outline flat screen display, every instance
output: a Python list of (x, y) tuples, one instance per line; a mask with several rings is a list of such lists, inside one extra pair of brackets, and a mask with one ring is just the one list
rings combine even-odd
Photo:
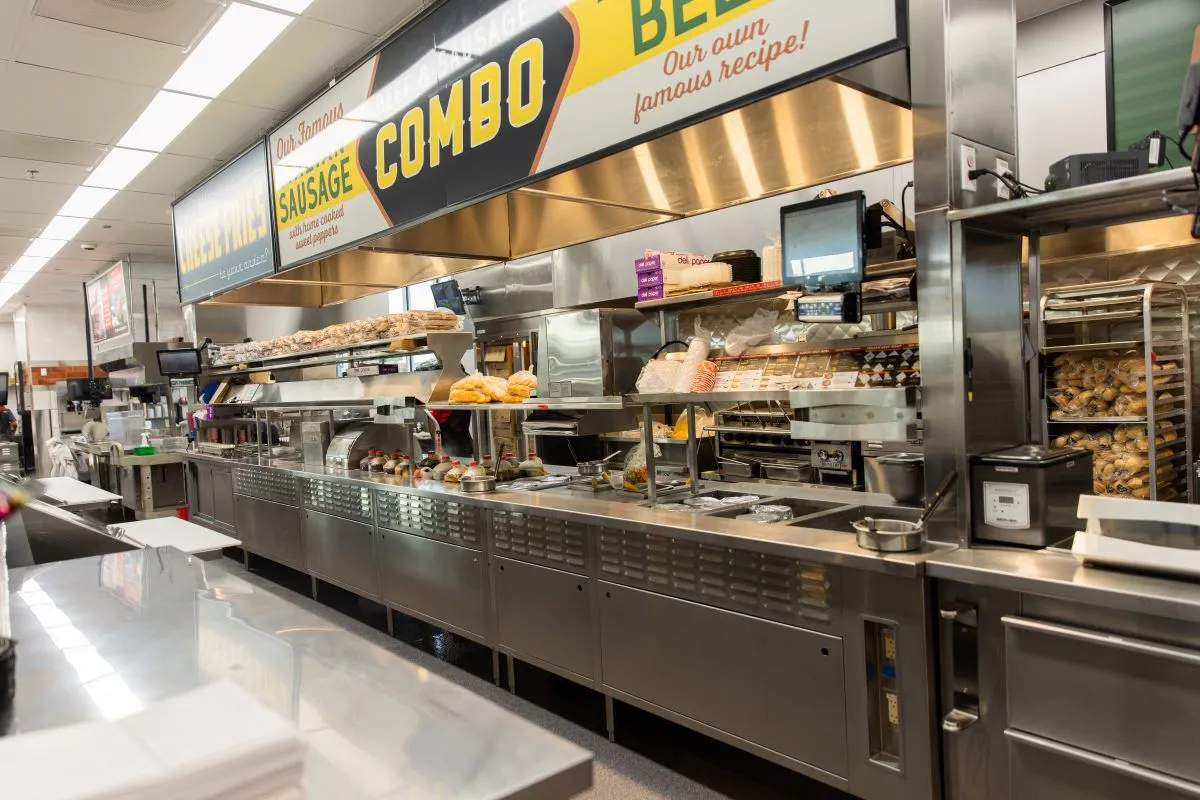
[(81, 379), (67, 379), (67, 401), (72, 402), (90, 402), (93, 398), (93, 390), (99, 399), (112, 399), (112, 388), (109, 379), (93, 379), (79, 378)]
[(445, 308), (460, 316), (466, 313), (465, 305), (462, 293), (457, 280), (452, 279), (431, 284), (431, 291), (437, 307)]
[(0, 372), (0, 405), (7, 405), (9, 401), (8, 399), (9, 375), (7, 372)]
[(133, 340), (133, 310), (130, 295), (130, 284), (129, 275), (124, 262), (118, 262), (103, 273), (86, 284), (88, 311), (93, 344), (106, 350)]
[(838, 289), (863, 281), (866, 253), (864, 234), (865, 198), (862, 192), (853, 192), (781, 208), (782, 271), (784, 284), (797, 285), (813, 291)]
[(199, 351), (192, 349), (185, 349), (181, 350), (161, 350), (156, 352), (159, 365), (159, 372), (165, 376), (186, 376), (199, 374), (201, 370)]

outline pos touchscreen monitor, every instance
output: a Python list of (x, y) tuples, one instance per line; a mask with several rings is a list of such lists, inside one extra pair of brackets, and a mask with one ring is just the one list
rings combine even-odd
[(866, 258), (865, 222), (866, 210), (865, 196), (860, 190), (784, 207), (781, 212), (782, 276), (784, 284), (797, 286), (807, 293), (826, 292), (857, 292), (864, 277)]

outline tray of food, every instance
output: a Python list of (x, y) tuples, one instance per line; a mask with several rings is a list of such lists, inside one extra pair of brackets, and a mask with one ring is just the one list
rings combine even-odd
[(450, 311), (440, 309), (433, 311), (409, 311), (329, 326), (316, 331), (304, 331), (271, 339), (246, 342), (218, 347), (212, 362), (213, 366), (229, 366), (249, 362), (257, 362), (286, 358), (299, 358), (318, 355), (348, 348), (362, 348), (388, 345), (407, 337), (419, 337), (431, 332), (457, 331), (461, 329), (461, 320)]

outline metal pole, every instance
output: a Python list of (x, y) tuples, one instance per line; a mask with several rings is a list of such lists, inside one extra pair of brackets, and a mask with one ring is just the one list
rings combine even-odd
[(1041, 316), (1040, 235), (1034, 234), (1029, 237), (1028, 272), (1028, 303), (1029, 313), (1028, 340), (1035, 351), (1033, 359), (1027, 364), (1030, 421), (1028, 426), (1032, 442), (1044, 444), (1048, 443), (1048, 436), (1046, 419), (1047, 413), (1042, 395), (1043, 383), (1040, 366), (1041, 354), (1040, 346), (1042, 321)]
[(652, 411), (652, 405), (643, 405), (643, 442), (645, 450), (647, 473), (647, 497), (652, 507), (656, 502), (657, 498), (656, 479), (655, 473), (656, 469), (654, 454)]
[(699, 481), (698, 448), (695, 413), (695, 404), (690, 402), (686, 405), (688, 432), (687, 447), (687, 457), (689, 474), (691, 482), (693, 496), (699, 495)]
[(93, 353), (91, 323), (89, 313), (89, 304), (86, 280), (82, 285), (84, 303), (85, 331), (85, 338), (87, 365), (87, 376), (89, 380), (94, 379), (94, 358)]

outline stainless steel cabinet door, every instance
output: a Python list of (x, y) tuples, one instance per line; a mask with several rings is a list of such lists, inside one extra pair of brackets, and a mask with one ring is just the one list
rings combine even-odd
[(192, 463), (191, 467), (194, 471), (196, 497), (190, 499), (192, 506), (192, 512), (200, 516), (216, 520), (215, 513), (213, 489), (213, 470), (210, 465), (199, 463)]
[(558, 570), (503, 558), (496, 558), (494, 572), (498, 643), (518, 656), (525, 655), (588, 679), (596, 678), (592, 643), (597, 640), (593, 632), (589, 579)]
[(374, 552), (374, 533), (371, 525), (308, 510), (304, 510), (304, 537), (307, 569), (310, 573), (369, 597), (379, 597), (379, 584)]
[(382, 596), (385, 602), (478, 640), (487, 641), (485, 574), (484, 557), (480, 552), (410, 534), (381, 530), (379, 543)]
[(244, 549), (300, 570), (305, 570), (305, 555), (302, 540), (300, 509), (242, 495), (234, 495), (234, 514), (237, 537), (242, 540)]
[(233, 494), (232, 475), (231, 471), (214, 468), (211, 472), (211, 482), (213, 513), (212, 518), (221, 523), (232, 526), (235, 522), (233, 503)]
[(601, 611), (603, 684), (754, 744), (841, 777), (848, 775), (842, 639), (610, 583), (600, 582), (598, 600)]

